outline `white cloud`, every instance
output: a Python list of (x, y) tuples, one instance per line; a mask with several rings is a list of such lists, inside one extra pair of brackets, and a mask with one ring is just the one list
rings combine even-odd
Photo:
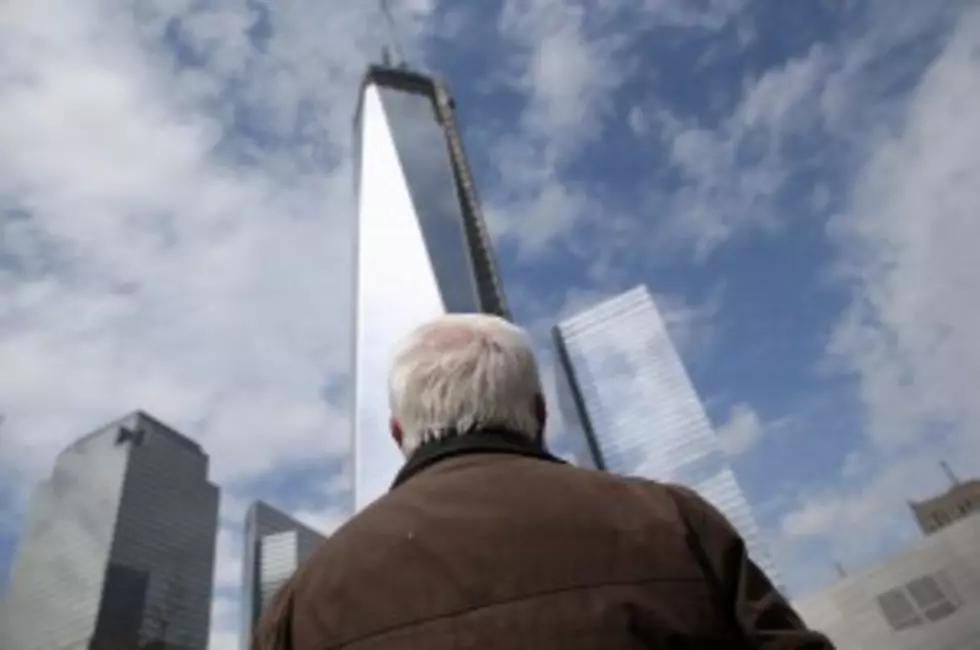
[(775, 210), (775, 199), (792, 171), (786, 142), (804, 130), (820, 127), (819, 98), (830, 68), (830, 60), (824, 47), (815, 46), (807, 53), (765, 73), (758, 78), (746, 83), (741, 100), (734, 110), (717, 125), (707, 126), (660, 109), (653, 112), (638, 126), (648, 130), (651, 124), (659, 128), (672, 164), (682, 175), (683, 185), (668, 196), (653, 199), (670, 215), (665, 232), (671, 242), (683, 241), (693, 244), (698, 255), (703, 257), (735, 235), (751, 229), (771, 230), (781, 226), (786, 217)]
[(516, 129), (507, 136), (494, 138), (491, 145), (491, 157), (506, 190), (503, 195), (488, 194), (488, 221), (496, 236), (518, 240), (528, 255), (538, 252), (559, 235), (566, 234), (586, 215), (587, 200), (581, 191), (560, 179), (561, 168), (580, 148), (599, 134), (604, 116), (610, 107), (610, 91), (623, 81), (623, 73), (616, 65), (617, 41), (607, 36), (594, 37), (585, 31), (586, 8), (575, 2), (529, 2), (521, 0), (507, 0), (503, 5), (500, 22), (500, 33), (513, 52), (510, 63), (517, 66), (509, 82), (526, 97), (526, 105)]
[(805, 56), (790, 60), (782, 66), (768, 71), (749, 86), (737, 111), (737, 120), (741, 129), (762, 128), (772, 130), (777, 138), (785, 135), (786, 131), (796, 130), (807, 121), (806, 111), (808, 103), (820, 89), (829, 64), (827, 53), (824, 47), (818, 45), (810, 49)]
[(604, 113), (611, 108), (611, 92), (621, 83), (625, 70), (617, 70), (617, 55), (623, 41), (610, 34), (592, 36), (586, 30), (586, 20), (604, 14), (603, 9), (576, 3), (508, 1), (504, 3), (500, 26), (502, 35), (525, 51), (526, 65), (516, 82), (527, 94), (528, 106), (522, 117), (527, 132), (551, 138), (554, 146), (573, 148), (596, 136)]
[(717, 429), (717, 434), (724, 448), (729, 455), (734, 456), (742, 455), (757, 445), (764, 435), (766, 427), (754, 409), (746, 403), (737, 403), (731, 407), (727, 421), (721, 424)]
[(980, 204), (980, 126), (969, 106), (980, 99), (980, 11), (966, 16), (942, 53), (932, 64), (908, 103), (905, 121), (899, 133), (881, 142), (859, 177), (849, 213), (834, 223), (836, 234), (848, 251), (849, 274), (855, 285), (854, 302), (835, 334), (830, 353), (862, 378), (863, 398), (872, 417), (872, 434), (881, 442), (920, 440), (922, 433), (938, 423), (952, 428), (951, 434), (978, 438), (980, 418), (975, 392), (980, 371), (980, 348), (974, 334), (980, 326), (973, 243), (980, 234), (980, 223), (976, 218)]
[(839, 562), (849, 570), (859, 571), (900, 549), (920, 535), (907, 501), (937, 494), (948, 488), (934, 454), (883, 456), (876, 455), (863, 467), (865, 474), (847, 477), (845, 471), (833, 485), (807, 491), (785, 515), (779, 525), (779, 546), (787, 555), (786, 565), (791, 582), (807, 590), (835, 579), (833, 563)]
[[(347, 371), (349, 227), (352, 213), (349, 149), (350, 118), (360, 74), (374, 48), (371, 8), (302, 3), (278, 5), (267, 14), (274, 30), (262, 51), (252, 46), (247, 33), (261, 17), (245, 3), (139, 3), (135, 8), (108, 2), (41, 1), (0, 7), (0, 94), (4, 96), (0, 129), (0, 407), (7, 417), (0, 443), (0, 473), (15, 502), (3, 504), (5, 521), (23, 506), (27, 492), (49, 466), (54, 454), (78, 435), (139, 407), (198, 439), (212, 458), (212, 480), (237, 487), (224, 491), (215, 572), (219, 592), (214, 604), (213, 648), (237, 642), (237, 599), (226, 596), (240, 584), (241, 533), (248, 482), (346, 452), (348, 435), (343, 401), (335, 394)], [(324, 523), (335, 493), (323, 494), (300, 515)], [(181, 56), (173, 55), (174, 38), (180, 41)]]
[[(665, 253), (677, 252), (677, 244), (692, 245), (699, 261), (733, 238), (754, 231), (771, 232), (785, 227), (800, 217), (787, 210), (783, 197), (796, 190), (795, 180), (810, 183), (825, 163), (831, 162), (825, 172), (846, 174), (854, 159), (862, 159), (876, 135), (889, 126), (900, 112), (901, 102), (894, 101), (897, 88), (908, 82), (908, 73), (920, 66), (923, 44), (953, 22), (967, 2), (925, 3), (910, 0), (866, 2), (861, 9), (840, 7), (838, 20), (869, 24), (866, 30), (850, 27), (759, 75), (743, 80), (742, 95), (731, 111), (719, 119), (709, 116), (699, 118), (670, 110), (655, 92), (630, 114), (630, 125), (638, 134), (659, 133), (674, 171), (680, 175), (680, 187), (651, 185), (648, 200), (652, 213), (668, 215), (661, 236)], [(814, 190), (811, 218), (823, 218), (828, 205), (825, 188), (818, 186)], [(867, 11), (859, 22), (854, 13)]]
[[(118, 15), (97, 4), (61, 6), (51, 1), (7, 11), (4, 38), (4, 119), (0, 127), (0, 195), (9, 214), (3, 221), (5, 262), (0, 279), (6, 299), (0, 317), (0, 357), (6, 371), (0, 380), (8, 421), (3, 453), (28, 480), (37, 477), (57, 448), (82, 431), (139, 406), (199, 437), (213, 457), (213, 476), (221, 481), (255, 475), (284, 463), (305, 460), (311, 450), (334, 455), (345, 450), (345, 418), (320, 396), (320, 387), (343, 372), (347, 320), (333, 317), (348, 310), (347, 282), (323, 289), (346, 271), (349, 197), (330, 176), (343, 180), (347, 170), (342, 165), (296, 174), (286, 181), (264, 168), (224, 158), (214, 146), (234, 136), (230, 126), (199, 105), (166, 70), (154, 49), (141, 43)], [(198, 38), (217, 28), (215, 16), (185, 16)], [(220, 56), (208, 74), (221, 75), (227, 68)], [(221, 37), (222, 48), (235, 42)]]
[(211, 618), (211, 632), (208, 646), (209, 650), (240, 650), (239, 637), (240, 601), (236, 596), (223, 595), (215, 598), (212, 603)]
[[(566, 169), (589, 145), (601, 138), (607, 121), (613, 117), (615, 93), (639, 64), (629, 49), (654, 28), (670, 27), (714, 32), (741, 9), (741, 2), (711, 2), (695, 8), (682, 0), (660, 0), (630, 3), (536, 0), (504, 0), (499, 29), (511, 53), (503, 67), (510, 74), (508, 83), (524, 94), (526, 102), (517, 127), (507, 134), (496, 133), (487, 143), (496, 174), (503, 180), (501, 191), (487, 195), (489, 222), (498, 238), (516, 240), (526, 259), (538, 254), (587, 221), (612, 242), (619, 234), (620, 220), (582, 184), (566, 177)], [(629, 25), (629, 29), (619, 29), (617, 20)]]
[(214, 577), (214, 585), (215, 589), (237, 588), (242, 582), (244, 542), (243, 535), (243, 520), (235, 525), (229, 526), (222, 526), (218, 534), (215, 556)]
[(955, 458), (963, 475), (980, 475), (980, 411), (976, 397), (980, 372), (980, 344), (975, 334), (980, 327), (974, 244), (980, 237), (980, 125), (973, 109), (980, 101), (980, 9), (966, 12), (905, 103), (895, 130), (872, 143), (845, 211), (831, 223), (832, 236), (843, 252), (839, 273), (851, 291), (851, 303), (834, 330), (826, 353), (834, 366), (855, 378), (867, 434), (866, 445), (844, 458), (837, 488), (807, 493), (783, 520), (783, 533), (796, 542), (823, 537), (838, 560), (860, 563), (883, 550), (892, 550), (915, 532), (905, 501), (944, 490), (937, 461)]

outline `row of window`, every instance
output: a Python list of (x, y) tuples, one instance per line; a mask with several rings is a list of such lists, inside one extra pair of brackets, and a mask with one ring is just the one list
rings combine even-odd
[(942, 572), (917, 578), (902, 586), (879, 595), (877, 599), (879, 607), (890, 626), (895, 630), (904, 630), (930, 622), (939, 621), (953, 614), (961, 606), (962, 601), (956, 593), (947, 577)]
[(966, 498), (956, 505), (955, 509), (947, 510), (940, 510), (933, 513), (926, 525), (928, 532), (933, 532), (940, 529), (973, 513), (978, 505), (969, 498)]

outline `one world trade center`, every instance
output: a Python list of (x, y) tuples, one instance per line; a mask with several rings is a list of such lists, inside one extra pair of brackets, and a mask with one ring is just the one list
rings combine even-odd
[(489, 240), (455, 122), (452, 101), (445, 87), (432, 77), (402, 68), (374, 66), (365, 75), (355, 120), (355, 162), (357, 213), (355, 230), (353, 456), (353, 493), (355, 510), (362, 509), (386, 491), (404, 460), (388, 433), (387, 374), (397, 343), (417, 325), (445, 313), (484, 312), (509, 317)]

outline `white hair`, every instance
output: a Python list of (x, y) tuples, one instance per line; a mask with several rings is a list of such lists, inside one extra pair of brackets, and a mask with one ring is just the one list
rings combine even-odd
[(443, 316), (417, 328), (404, 340), (395, 357), (389, 376), (389, 402), (392, 416), (402, 428), (402, 451), (407, 456), (425, 442), (452, 435), (461, 435), (481, 427), (500, 427), (535, 438), (542, 428), (535, 402), (542, 394), (539, 372), (527, 335), (522, 329), (499, 317), (483, 314), (454, 314)]

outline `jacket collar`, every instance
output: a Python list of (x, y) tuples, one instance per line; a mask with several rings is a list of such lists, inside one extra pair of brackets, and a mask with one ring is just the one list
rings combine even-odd
[(394, 489), (425, 469), (443, 460), (464, 455), (493, 453), (498, 454), (510, 454), (536, 458), (547, 462), (564, 463), (563, 461), (549, 453), (541, 442), (536, 442), (519, 433), (503, 429), (492, 429), (488, 428), (462, 434), (454, 434), (425, 443), (415, 451), (397, 475), (391, 487)]

